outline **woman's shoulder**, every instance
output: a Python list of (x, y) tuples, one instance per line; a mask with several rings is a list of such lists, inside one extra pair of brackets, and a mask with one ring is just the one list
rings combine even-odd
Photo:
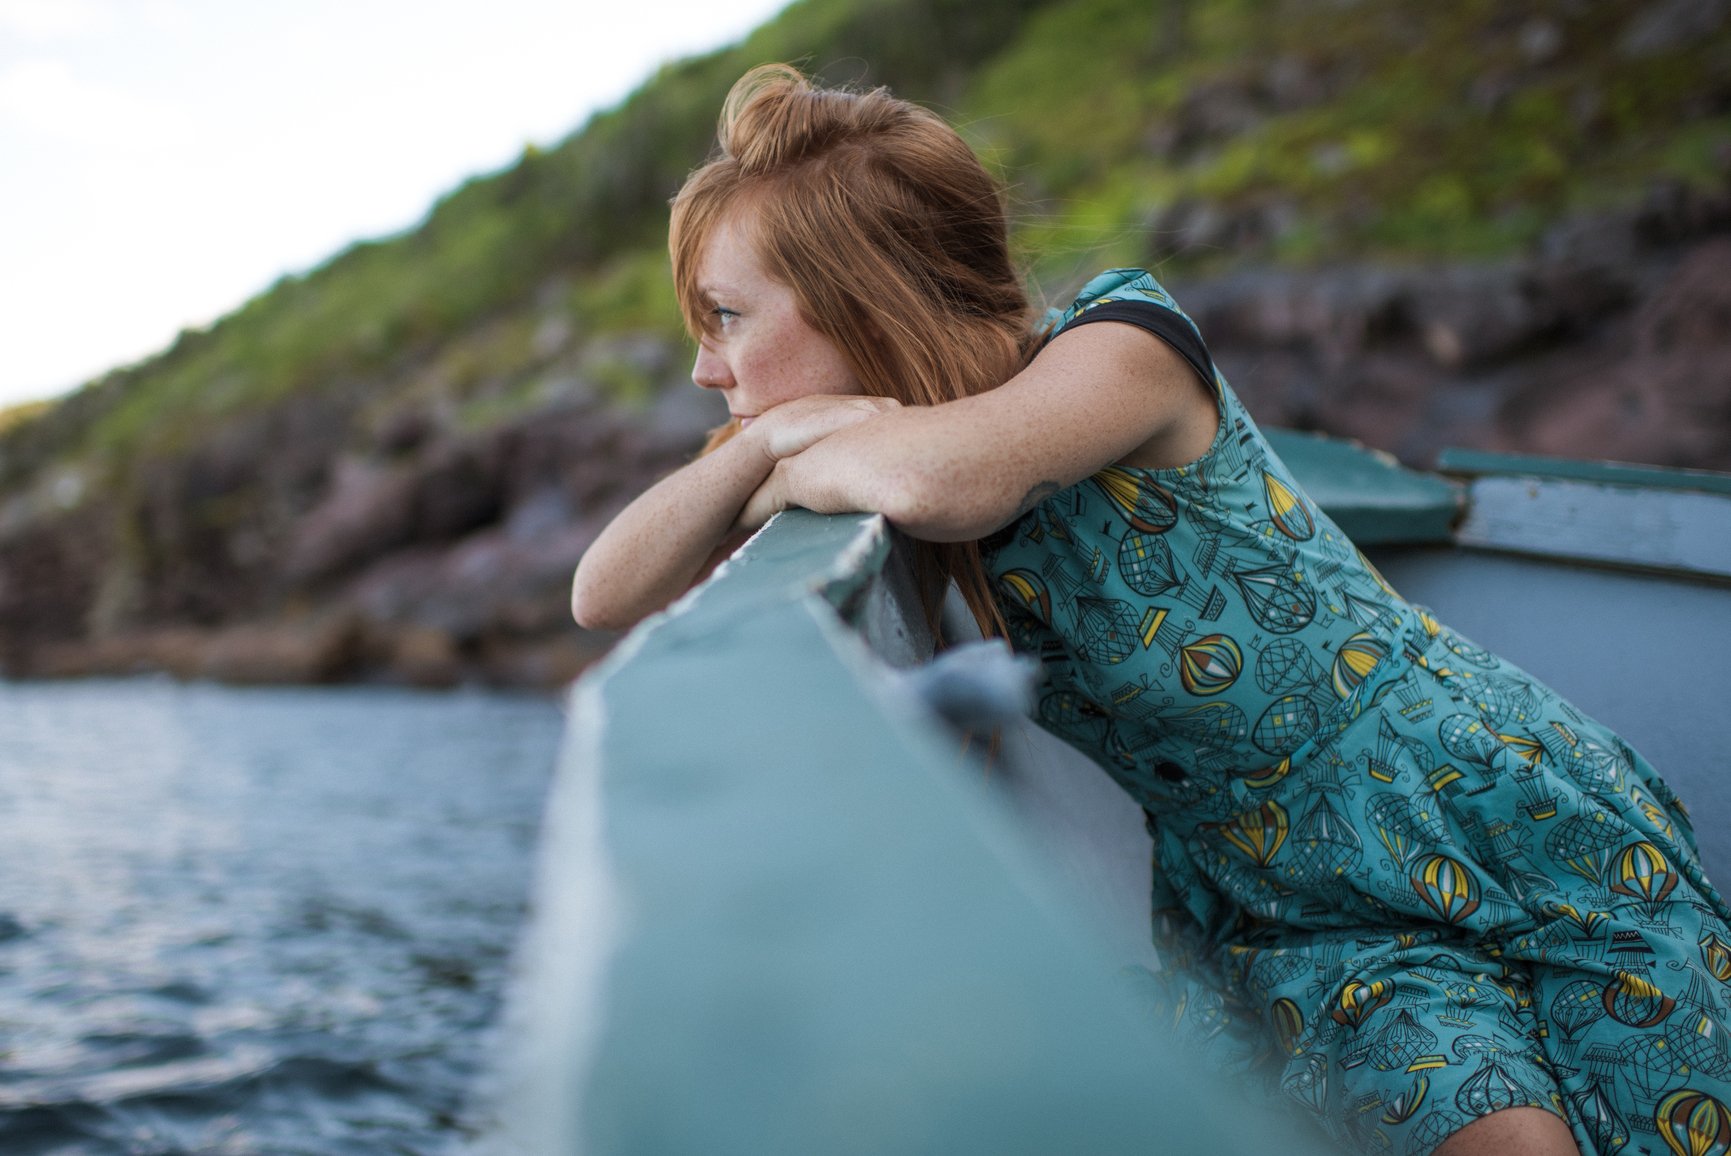
[(1135, 325), (1164, 340), (1182, 355), (1212, 392), (1219, 396), (1223, 386), (1199, 328), (1151, 273), (1141, 268), (1117, 268), (1104, 271), (1087, 282), (1066, 309), (1049, 311), (1045, 340), (1049, 342), (1061, 332), (1096, 322), (1117, 321)]
[(1151, 305), (1183, 315), (1175, 299), (1149, 271), (1138, 268), (1116, 268), (1106, 270), (1092, 277), (1081, 289), (1066, 307), (1047, 311), (1055, 331), (1092, 310), (1115, 304), (1132, 304)]

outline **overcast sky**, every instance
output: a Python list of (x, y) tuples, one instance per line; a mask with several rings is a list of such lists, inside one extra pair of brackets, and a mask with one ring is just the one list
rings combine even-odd
[(509, 165), (526, 143), (551, 144), (633, 89), (667, 60), (735, 41), (783, 7), (787, 0), (741, 0), (727, 5), (684, 0), (294, 0), (0, 0), (0, 405), (59, 392), (167, 346), (181, 328), (213, 321), (287, 272), (309, 269), (354, 240), (395, 232), (418, 221), (438, 196), (471, 175)]

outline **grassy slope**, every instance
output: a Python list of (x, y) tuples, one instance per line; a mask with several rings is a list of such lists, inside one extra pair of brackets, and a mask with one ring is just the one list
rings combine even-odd
[[(0, 419), (0, 488), (45, 460), (81, 459), (99, 475), (197, 443), (229, 418), (311, 390), (359, 390), (380, 400), (433, 382), (483, 425), (534, 403), (535, 326), (551, 313), (580, 318), (585, 338), (640, 329), (669, 335), (677, 324), (661, 250), (665, 200), (711, 140), (714, 113), (730, 81), (752, 63), (786, 58), (826, 65), (829, 79), (887, 83), (946, 112), (1009, 174), (1026, 221), (1017, 242), (1053, 290), (1092, 266), (1173, 259), (1200, 269), (1253, 260), (1458, 258), (1510, 253), (1569, 210), (1628, 202), (1657, 176), (1721, 181), (1731, 143), (1731, 40), (1725, 28), (1644, 54), (1625, 50), (1649, 6), (1626, 0), (1434, 4), (1417, 0), (1036, 0), (983, 6), (958, 0), (804, 0), (734, 48), (667, 67), (630, 98), (554, 149), (527, 152), (509, 170), (472, 180), (442, 199), (421, 226), (399, 237), (356, 245), (305, 277), (286, 279), (204, 332), (185, 333), (168, 352), (92, 384), (65, 405)], [(1188, 205), (1264, 221), (1242, 244), (1180, 250), (1173, 215)]]
[[(1506, 254), (1528, 244), (1559, 216), (1634, 200), (1655, 179), (1722, 183), (1731, 146), (1731, 39), (1726, 29), (1641, 55), (1641, 20), (1660, 6), (1616, 0), (1607, 3), (1385, 0), (1374, 3), (1223, 0), (1150, 6), (1141, 0), (1069, 0), (1041, 14), (1014, 47), (980, 73), (967, 102), (974, 137), (1022, 175), (1042, 217), (1024, 236), (1035, 257), (1087, 247), (1126, 262), (1172, 257), (1175, 240), (1152, 227), (1173, 204), (1203, 203), (1224, 214), (1279, 207), (1278, 225), (1264, 243), (1226, 253), (1180, 253), (1190, 264), (1217, 265), (1255, 260), (1471, 258)], [(1208, 117), (1227, 119), (1231, 132), (1208, 132)]]

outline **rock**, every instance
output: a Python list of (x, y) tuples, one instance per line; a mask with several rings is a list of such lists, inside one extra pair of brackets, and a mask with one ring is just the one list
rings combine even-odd
[(500, 451), (497, 438), (479, 438), (469, 441), (441, 444), (425, 455), (413, 478), (413, 540), (423, 542), (448, 540), (495, 521), (502, 507)]
[(1540, 338), (1550, 320), (1523, 288), (1518, 267), (1502, 264), (1434, 269), (1412, 287), (1408, 309), (1427, 351), (1443, 367), (1454, 370), (1477, 367), (1505, 358)]
[(231, 683), (290, 684), (328, 683), (352, 676), (358, 667), (359, 628), (354, 618), (344, 615), (308, 621), (265, 622), (231, 627), (212, 632), (202, 644), (203, 653), (197, 669), (200, 677)]
[(428, 687), (450, 687), (458, 684), (462, 679), (463, 665), (455, 640), (446, 632), (432, 627), (408, 625), (397, 628), (388, 635), (384, 647), (384, 666), (395, 680), (410, 685)]
[(308, 583), (348, 569), (411, 542), (416, 528), (414, 500), (415, 479), (409, 468), (386, 465), (366, 459), (347, 457), (337, 463), (329, 490), (323, 500), (296, 524), (283, 561), (284, 575), (292, 584)]
[(1627, 57), (1642, 58), (1679, 50), (1712, 34), (1722, 27), (1731, 11), (1731, 0), (1660, 0), (1641, 9), (1630, 22), (1617, 44), (1618, 52)]

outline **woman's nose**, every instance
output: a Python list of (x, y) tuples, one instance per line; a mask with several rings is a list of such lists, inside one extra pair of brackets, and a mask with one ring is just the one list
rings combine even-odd
[(700, 387), (711, 388), (723, 388), (732, 384), (731, 375), (723, 358), (705, 343), (700, 344), (691, 375), (694, 383)]

